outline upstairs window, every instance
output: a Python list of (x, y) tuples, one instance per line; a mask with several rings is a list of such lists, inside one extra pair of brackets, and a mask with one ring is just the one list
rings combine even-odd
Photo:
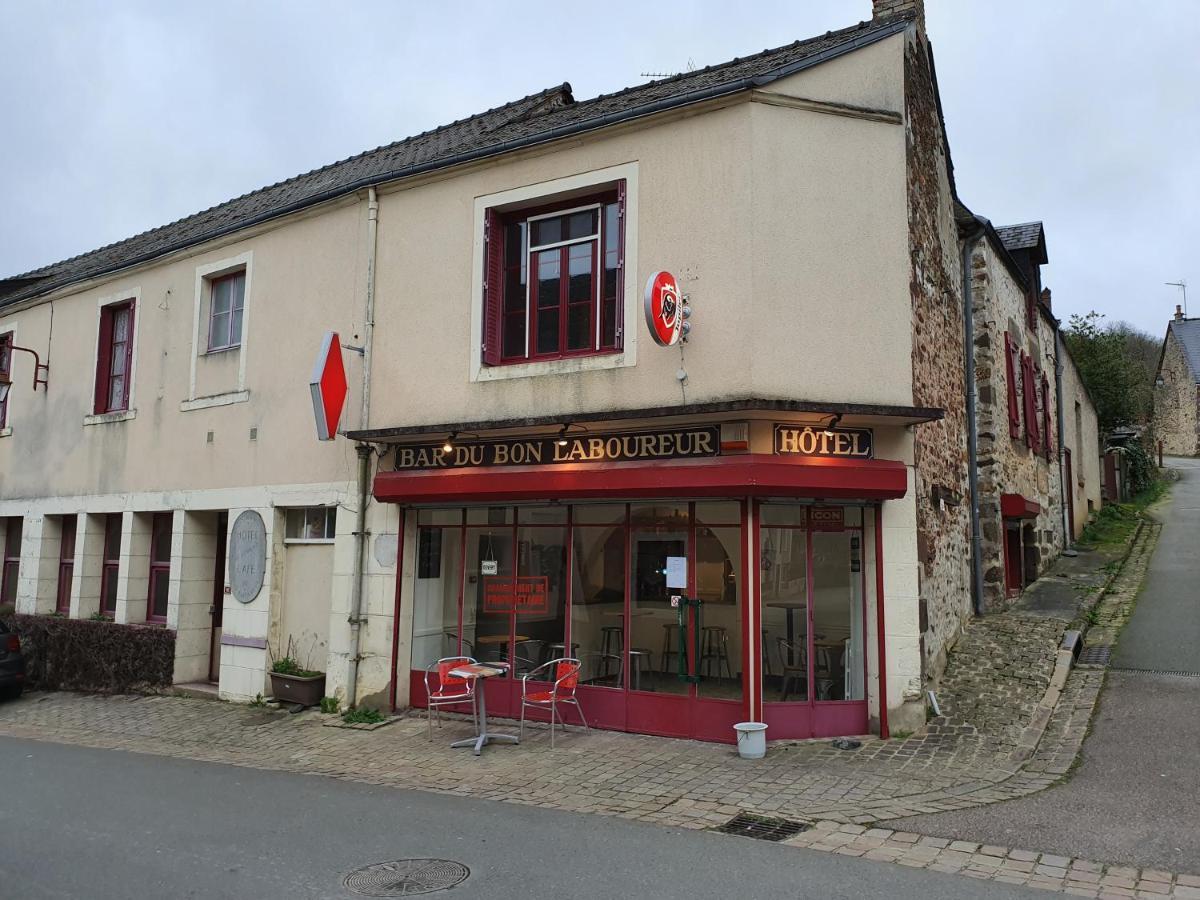
[[(0, 373), (11, 376), (11, 349), (13, 342), (13, 335), (10, 331), (0, 335)], [(8, 401), (7, 394), (0, 404), (0, 429), (7, 427)]]
[(94, 412), (99, 414), (129, 410), (133, 355), (134, 321), (134, 300), (130, 300), (102, 307), (101, 311), (94, 407)]
[(208, 352), (212, 352), (230, 349), (240, 346), (245, 302), (245, 270), (215, 278), (210, 280), (209, 329)]
[(483, 359), (488, 366), (617, 352), (623, 348), (622, 306), (624, 211), (625, 181), (620, 181), (604, 193), (511, 213), (488, 209), (485, 227), (486, 253)]

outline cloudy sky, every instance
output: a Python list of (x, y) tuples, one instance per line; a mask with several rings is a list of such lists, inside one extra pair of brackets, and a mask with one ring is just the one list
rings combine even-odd
[[(718, 62), (870, 18), (870, 0), (791, 0), (787, 2), (624, 2), (564, 6), (483, 2), (447, 4), (218, 0), (197, 3), (0, 0), (0, 275), (16, 274), (126, 237), (273, 182), (568, 80), (579, 99), (641, 82), (644, 72), (672, 72)], [(1095, 309), (1159, 335), (1180, 294), (1163, 282), (1195, 278), (1191, 313), (1200, 316), (1200, 18), (1197, 0), (1007, 0), (998, 3), (928, 0), (927, 9), (961, 198), (999, 225), (1039, 219), (1046, 223), (1050, 264), (1045, 274), (1058, 316)]]

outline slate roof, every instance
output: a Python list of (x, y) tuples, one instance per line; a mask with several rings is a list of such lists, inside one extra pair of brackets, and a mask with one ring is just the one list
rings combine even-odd
[(1169, 327), (1182, 347), (1190, 369), (1197, 384), (1200, 384), (1200, 318), (1191, 318), (1178, 321), (1171, 321)]
[(583, 101), (575, 101), (567, 82), (505, 105), (257, 190), (209, 209), (111, 245), (7, 279), (0, 279), (0, 307), (91, 277), (121, 269), (373, 185), (585, 131), (680, 106), (760, 86), (899, 33), (909, 26), (911, 16), (902, 15), (880, 21), (866, 22), (803, 41)]
[(1011, 251), (1034, 248), (1041, 242), (1043, 234), (1043, 226), (1041, 221), (1032, 222), (1008, 226), (997, 226), (996, 230), (1007, 249)]

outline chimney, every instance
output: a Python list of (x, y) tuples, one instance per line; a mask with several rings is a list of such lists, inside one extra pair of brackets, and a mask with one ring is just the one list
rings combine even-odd
[(1042, 303), (1048, 311), (1052, 309), (1051, 300), (1051, 290), (1049, 287), (1045, 287), (1041, 292), (1040, 298)]
[(881, 22), (899, 15), (910, 15), (914, 17), (920, 31), (924, 33), (925, 29), (924, 0), (872, 0), (873, 12), (872, 18), (874, 22)]
[(1184, 317), (1181, 305), (1177, 304), (1175, 313), (1174, 318), (1175, 321), (1179, 322), (1184, 320)]

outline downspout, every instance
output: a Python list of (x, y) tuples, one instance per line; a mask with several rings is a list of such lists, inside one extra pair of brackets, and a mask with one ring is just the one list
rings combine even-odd
[(1064, 345), (1061, 333), (1061, 323), (1055, 318), (1053, 327), (1055, 339), (1056, 413), (1058, 465), (1060, 470), (1061, 502), (1061, 514), (1063, 525), (1064, 540), (1063, 549), (1068, 549), (1073, 541), (1068, 513), (1069, 493), (1074, 487), (1067, 483), (1066, 473), (1064, 437), (1065, 433), (1063, 399)]
[(984, 234), (989, 223), (986, 219), (975, 216), (976, 228), (966, 239), (962, 252), (964, 311), (964, 350), (968, 451), (968, 477), (970, 497), (971, 523), (972, 586), (973, 606), (976, 615), (983, 615), (983, 574), (981, 520), (979, 505), (978, 454), (978, 433), (975, 374), (973, 305), (971, 257), (976, 241)]
[[(362, 618), (361, 613), (365, 576), (365, 558), (369, 534), (366, 528), (366, 512), (370, 497), (370, 462), (372, 451), (370, 444), (360, 443), (355, 447), (358, 458), (357, 488), (358, 504), (354, 537), (354, 555), (351, 600), (348, 617), (351, 633), (346, 689), (347, 706), (352, 708), (356, 705), (358, 668), (360, 654)], [(363, 349), (362, 402), (360, 416), (360, 428), (365, 430), (369, 423), (372, 353), (374, 322), (375, 279), (378, 223), (378, 200), (374, 186), (368, 188), (367, 250)]]

